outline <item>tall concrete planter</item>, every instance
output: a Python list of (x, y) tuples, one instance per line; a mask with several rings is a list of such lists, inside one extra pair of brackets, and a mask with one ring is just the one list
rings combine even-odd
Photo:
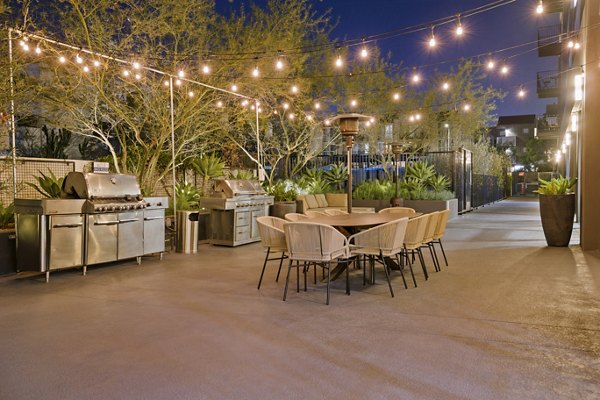
[(269, 215), (284, 219), (285, 214), (290, 213), (295, 213), (297, 209), (296, 201), (279, 201), (270, 206)]
[(409, 207), (415, 209), (416, 212), (426, 213), (430, 213), (436, 211), (442, 211), (446, 209), (450, 211), (449, 218), (450, 219), (458, 216), (458, 199), (445, 200), (404, 200), (404, 207)]
[(572, 232), (575, 210), (575, 194), (553, 195), (546, 195), (540, 194), (539, 199), (541, 220), (544, 233), (548, 246), (559, 247), (568, 247)]

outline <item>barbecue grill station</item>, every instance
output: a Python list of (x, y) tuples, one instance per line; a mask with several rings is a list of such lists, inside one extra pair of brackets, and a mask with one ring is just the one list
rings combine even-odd
[(165, 244), (164, 215), (168, 202), (168, 197), (151, 197), (143, 198), (135, 175), (119, 174), (70, 172), (65, 179), (63, 189), (70, 197), (63, 199), (15, 199), (15, 207), (17, 230), (17, 266), (19, 271), (34, 271), (45, 272), (47, 282), (51, 271), (66, 268), (81, 267), (85, 276), (88, 265), (135, 258), (140, 265), (142, 255), (157, 253), (162, 257)]

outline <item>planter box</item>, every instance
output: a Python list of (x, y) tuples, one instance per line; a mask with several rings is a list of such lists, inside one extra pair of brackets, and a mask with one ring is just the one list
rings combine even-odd
[(353, 199), (352, 202), (352, 206), (355, 207), (367, 207), (374, 208), (376, 213), (382, 209), (387, 208), (391, 206), (390, 201), (390, 199), (374, 200), (369, 200)]
[(269, 215), (283, 219), (284, 219), (285, 214), (290, 213), (295, 213), (297, 209), (297, 205), (296, 201), (290, 201), (288, 202), (275, 202), (273, 205), (269, 206)]
[(450, 210), (449, 219), (451, 219), (458, 216), (458, 199), (452, 199), (448, 200), (404, 200), (404, 207), (409, 207), (415, 209), (415, 211), (424, 213), (428, 213), (436, 211), (441, 211), (446, 209)]
[(16, 235), (14, 230), (0, 230), (0, 275), (16, 273)]
[(539, 195), (540, 212), (542, 225), (544, 233), (548, 246), (564, 247), (568, 247), (571, 238), (575, 211), (575, 194), (566, 194), (564, 195)]

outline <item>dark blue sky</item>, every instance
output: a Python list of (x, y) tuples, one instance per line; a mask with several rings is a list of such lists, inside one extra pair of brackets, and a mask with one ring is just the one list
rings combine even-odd
[[(537, 27), (553, 24), (553, 16), (541, 17), (534, 13), (536, 0), (517, 0), (512, 3), (471, 17), (460, 19), (466, 33), (460, 40), (454, 39), (451, 30), (453, 23), (435, 28), (436, 38), (440, 43), (435, 52), (430, 51), (426, 45), (430, 30), (383, 40), (376, 42), (384, 54), (390, 51), (394, 62), (412, 66), (437, 63), (446, 60), (486, 53), (532, 42), (528, 45), (511, 51), (493, 55), (500, 61), (504, 57), (520, 53), (526, 53), (508, 60), (511, 70), (507, 78), (493, 72), (488, 79), (490, 84), (509, 93), (498, 106), (498, 115), (533, 114), (542, 115), (545, 111), (545, 104), (552, 103), (555, 99), (539, 100), (536, 94), (536, 72), (557, 69), (557, 57), (538, 58), (536, 49)], [(332, 10), (332, 17), (340, 21), (333, 33), (334, 39), (366, 37), (455, 15), (461, 12), (492, 3), (494, 0), (312, 0), (313, 7), (319, 11)], [(248, 4), (251, 0), (217, 0), (219, 10), (224, 11), (232, 7), (237, 8), (243, 3)], [(516, 93), (521, 84), (527, 92), (526, 99), (517, 99)], [(265, 0), (255, 0), (259, 4), (264, 4)]]

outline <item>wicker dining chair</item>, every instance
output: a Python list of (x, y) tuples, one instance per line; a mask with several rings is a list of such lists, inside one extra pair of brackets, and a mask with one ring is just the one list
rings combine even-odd
[(441, 250), (445, 261), (445, 265), (448, 266), (448, 263), (441, 239), (444, 235), (449, 217), (450, 211), (446, 209), (440, 212), (440, 216), (438, 222), (432, 241), (431, 242), (435, 253), (435, 248), (434, 244), (439, 244)]
[[(415, 253), (418, 257), (426, 280), (428, 279), (428, 273), (425, 264), (424, 258), (421, 251), (421, 248), (430, 216), (428, 213), (423, 215), (415, 218), (409, 219), (404, 240), (403, 249), (404, 247), (403, 253), (411, 270), (412, 270), (412, 264), (415, 259)], [(417, 284), (413, 274), (413, 282), (416, 288)]]
[(435, 211), (428, 214), (430, 218), (429, 218), (423, 239), (421, 247), (429, 249), (429, 250), (434, 266), (436, 272), (441, 271), (438, 258), (434, 248), (433, 247), (433, 241), (436, 229), (441, 215), (439, 211)]
[(310, 222), (290, 222), (284, 224), (284, 228), (285, 236), (288, 247), (289, 263), (284, 292), (283, 301), (286, 301), (290, 275), (293, 267), (297, 268), (297, 291), (300, 292), (300, 268), (303, 268), (304, 280), (304, 290), (306, 290), (306, 281), (307, 265), (312, 264), (318, 264), (327, 270), (327, 289), (326, 304), (329, 304), (332, 262), (337, 261), (339, 266), (345, 264), (346, 280), (346, 293), (350, 295), (348, 264), (351, 256), (348, 244), (347, 238), (333, 227), (328, 225)]
[[(404, 239), (408, 222), (408, 218), (402, 218), (359, 232), (351, 236), (348, 240), (352, 255), (367, 256), (371, 269), (371, 274), (373, 274), (375, 260), (382, 264), (388, 284), (391, 296), (394, 297), (394, 294), (389, 275), (388, 266), (385, 259), (395, 257), (400, 266), (400, 259), (399, 255), (403, 249)], [(402, 269), (399, 268), (405, 288), (407, 288), (406, 281)], [(363, 270), (363, 285), (366, 281), (366, 266)], [(414, 274), (410, 265), (411, 272), (414, 281)]]
[(412, 212), (412, 213), (416, 212), (415, 209), (408, 207), (390, 207), (379, 210), (379, 213), (407, 213)]
[(286, 213), (284, 217), (286, 221), (291, 222), (296, 222), (306, 220), (310, 218), (307, 215), (299, 213)]
[[(262, 244), (266, 251), (266, 255), (264, 261), (257, 289), (260, 289), (263, 277), (266, 267), (268, 261), (276, 260), (280, 260), (276, 280), (277, 283), (278, 281), (281, 270), (283, 261), (286, 257), (287, 248), (283, 226), (286, 221), (277, 217), (267, 216), (261, 216), (256, 219)], [(268, 258), (272, 253), (281, 253), (280, 257)]]

